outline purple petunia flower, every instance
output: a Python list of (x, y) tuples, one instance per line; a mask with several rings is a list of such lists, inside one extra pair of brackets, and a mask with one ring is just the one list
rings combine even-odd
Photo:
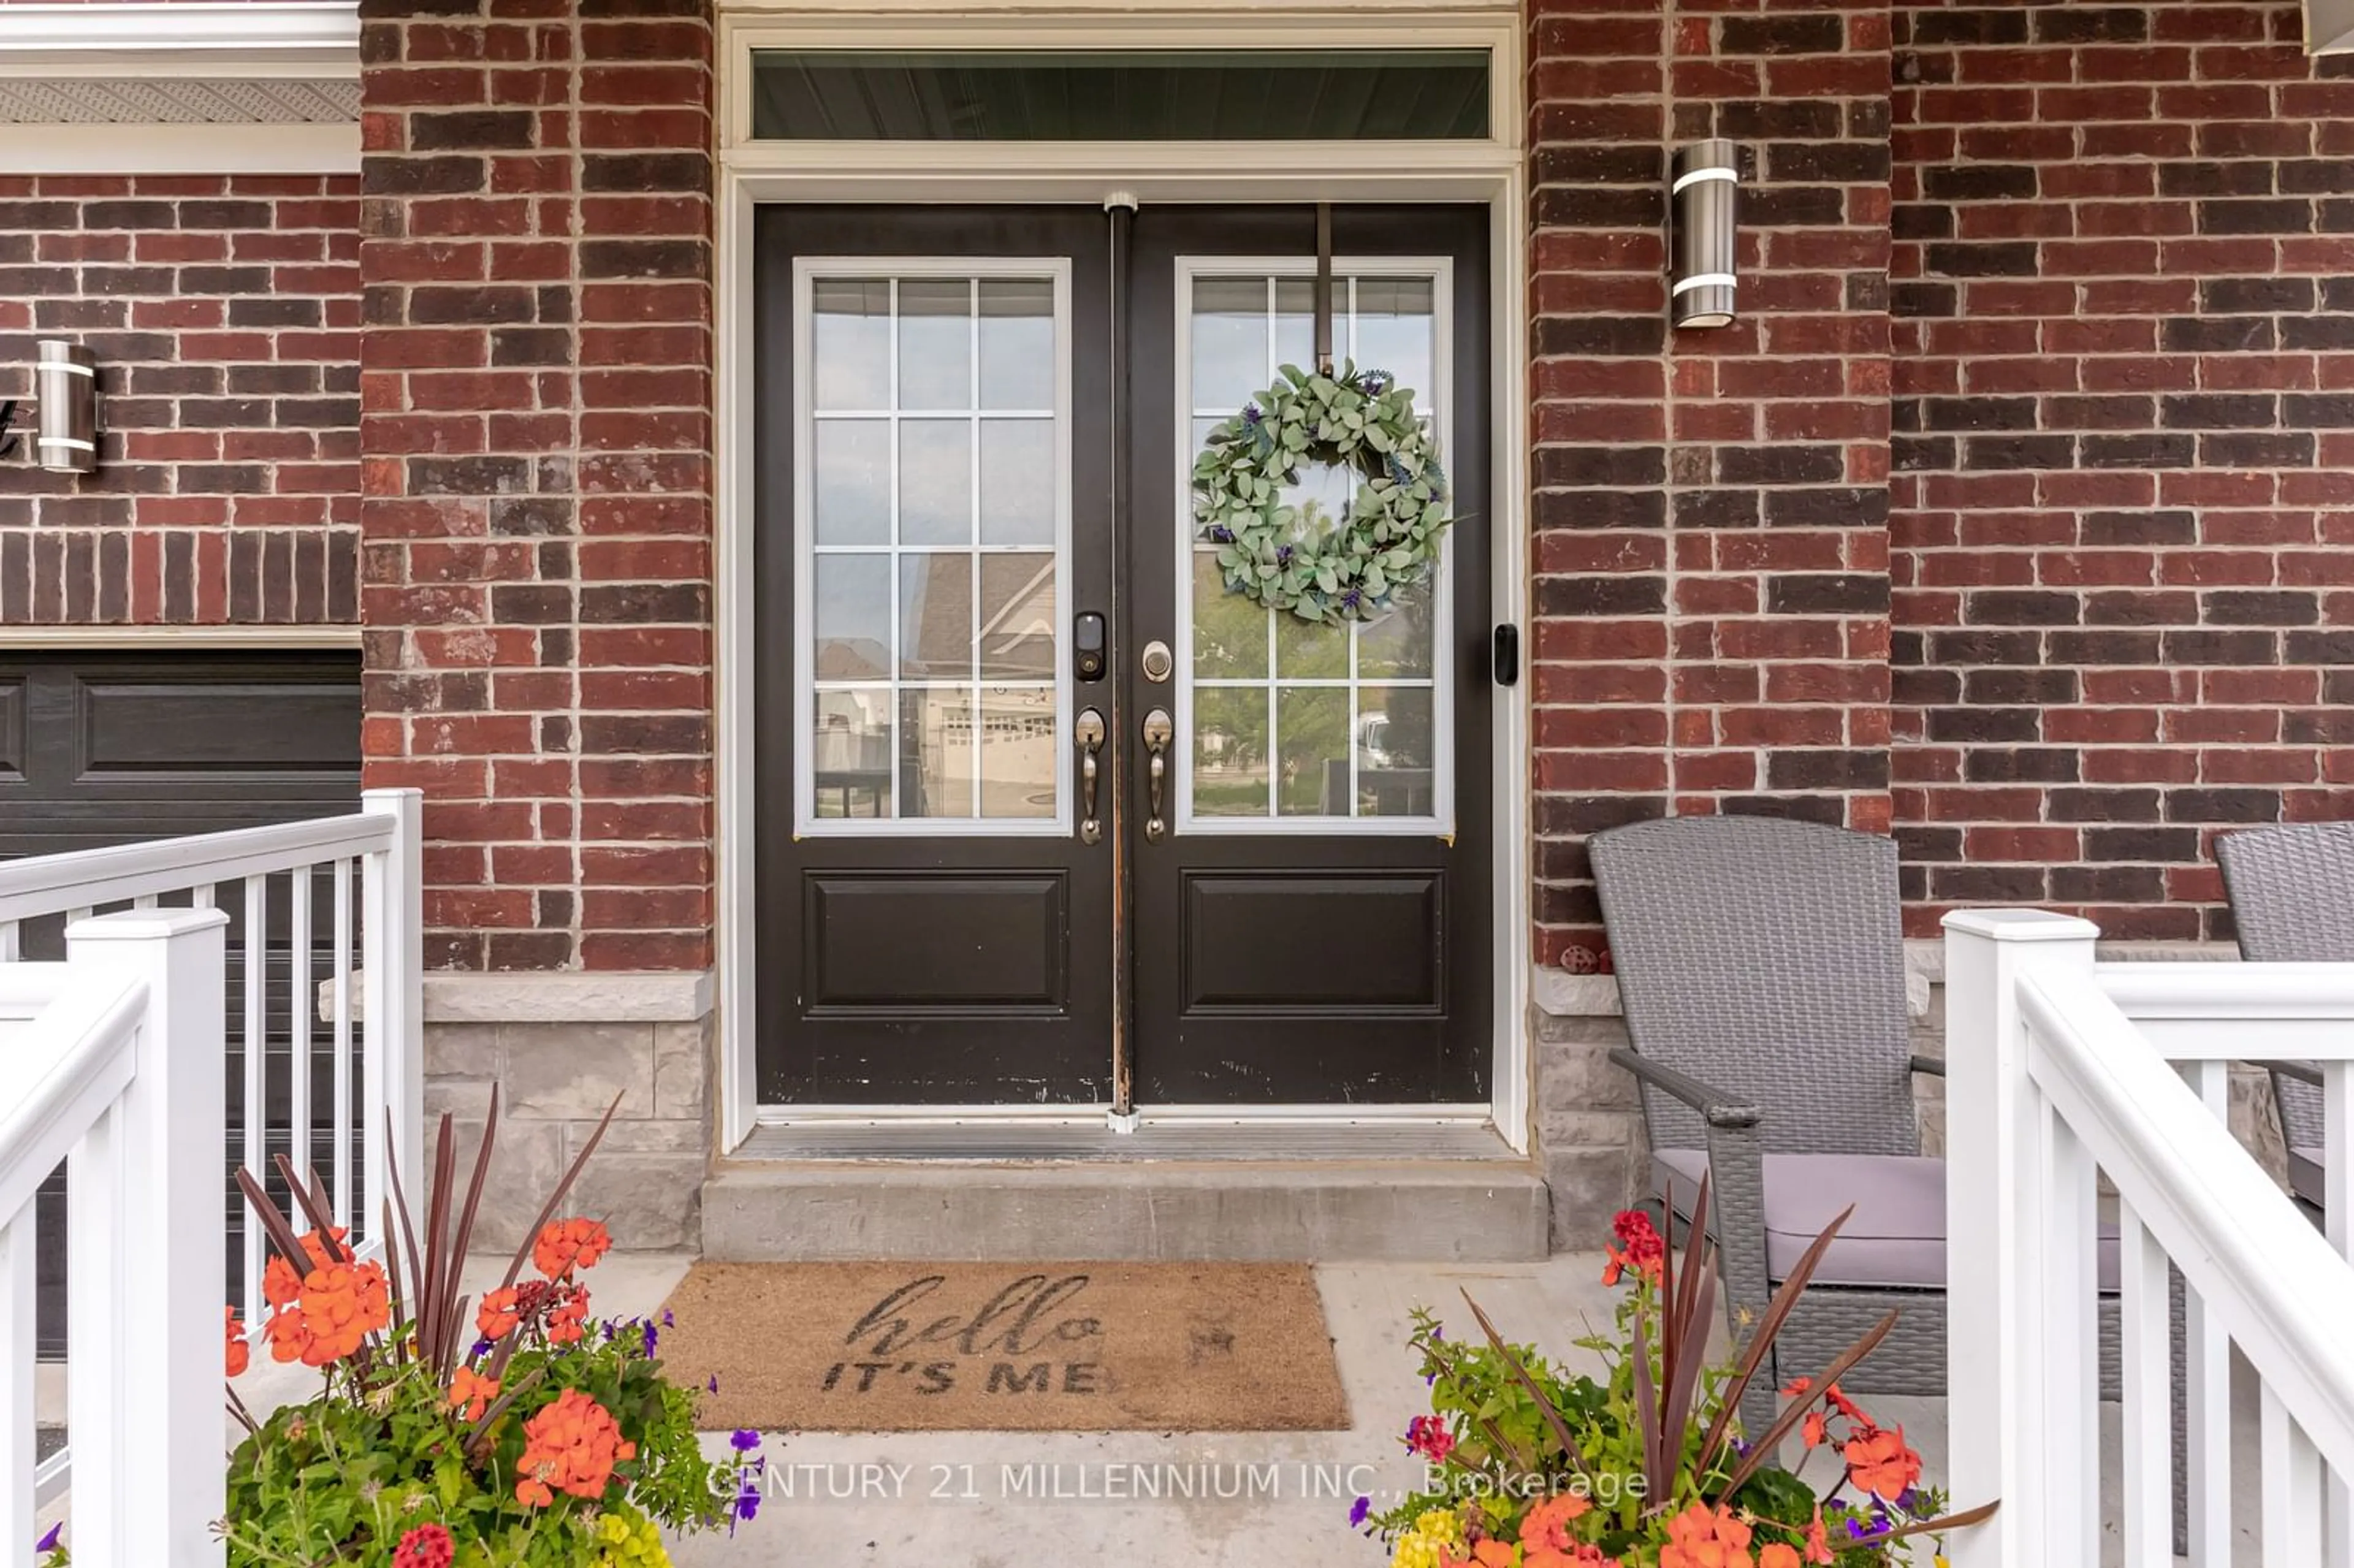
[(747, 1452), (757, 1449), (761, 1446), (761, 1435), (755, 1429), (737, 1429), (732, 1432), (729, 1439), (732, 1447), (739, 1452)]
[(706, 1384), (706, 1392), (716, 1395), (719, 1391), (718, 1380), (715, 1372), (708, 1379)]
[(643, 1354), (650, 1360), (655, 1357), (659, 1341), (659, 1335), (655, 1324), (651, 1320), (646, 1320), (642, 1323)]
[(754, 1520), (761, 1500), (757, 1479), (757, 1472), (748, 1469), (744, 1472), (737, 1494), (732, 1504), (729, 1529), (732, 1537), (737, 1523)]
[(37, 1552), (47, 1553), (57, 1550), (61, 1537), (62, 1521), (52, 1525), (47, 1532), (40, 1537), (36, 1545)]
[(662, 1314), (661, 1324), (663, 1329), (667, 1330), (674, 1327), (674, 1315), (671, 1310), (666, 1309)]
[(477, 1359), (490, 1353), (494, 1348), (493, 1341), (487, 1339), (478, 1339), (473, 1344), (471, 1354), (472, 1358)]
[(1352, 1528), (1362, 1527), (1370, 1512), (1371, 1499), (1369, 1496), (1360, 1496), (1355, 1500), (1350, 1511), (1349, 1521)]

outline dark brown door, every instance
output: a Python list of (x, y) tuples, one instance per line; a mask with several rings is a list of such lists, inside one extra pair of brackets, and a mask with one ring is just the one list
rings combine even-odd
[[(1227, 596), (1194, 555), (1183, 484), (1201, 436), (1289, 364), (1311, 358), (1314, 221), (1311, 208), (766, 208), (759, 231), (758, 650), (760, 1094), (767, 1104), (1104, 1104), (1131, 1086), (1139, 1105), (1458, 1103), (1485, 1099), (1490, 1046), (1487, 270), (1484, 208), (1341, 209), (1335, 214), (1335, 346), (1416, 387), (1449, 452), (1458, 520), (1441, 577), (1373, 625), (1323, 630)], [(1331, 476), (1305, 475), (1308, 499), (1337, 500)]]

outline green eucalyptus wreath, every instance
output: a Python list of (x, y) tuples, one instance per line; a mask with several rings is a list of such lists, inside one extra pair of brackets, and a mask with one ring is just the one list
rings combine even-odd
[[(1415, 412), (1414, 394), (1385, 374), (1344, 364), (1336, 375), (1282, 366), (1278, 382), (1210, 435), (1192, 471), (1197, 537), (1214, 546), (1227, 589), (1312, 622), (1370, 620), (1385, 612), (1394, 593), (1427, 579), (1436, 566), (1448, 523), (1448, 487), (1434, 439)], [(1359, 481), (1347, 516), (1319, 531), (1312, 512), (1284, 503), (1302, 464), (1331, 464), (1355, 472)]]

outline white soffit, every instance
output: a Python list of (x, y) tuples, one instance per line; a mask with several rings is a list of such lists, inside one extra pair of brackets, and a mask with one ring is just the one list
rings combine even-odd
[(359, 166), (358, 22), (355, 5), (249, 0), (222, 3), (0, 5), (0, 167), (19, 173), (131, 174), (350, 173)]

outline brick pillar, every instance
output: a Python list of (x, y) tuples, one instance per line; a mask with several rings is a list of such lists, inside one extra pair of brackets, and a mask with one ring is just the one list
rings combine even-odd
[[(1726, 810), (1793, 814), (1879, 832), (1888, 828), (1889, 21), (1885, 2), (1734, 16), (1669, 0), (1532, 0), (1530, 82), (1533, 218), (1534, 662), (1540, 961), (1589, 968), (1602, 938), (1581, 841), (1586, 832), (1659, 814)], [(1724, 330), (1672, 334), (1667, 329), (1667, 149), (1714, 135), (1744, 145), (1741, 321)]]
[(428, 959), (439, 967), (502, 969), (699, 968), (709, 961), (712, 900), (710, 682), (712, 28), (704, 0), (366, 0), (363, 8), (363, 503), (368, 783), (425, 789)]

